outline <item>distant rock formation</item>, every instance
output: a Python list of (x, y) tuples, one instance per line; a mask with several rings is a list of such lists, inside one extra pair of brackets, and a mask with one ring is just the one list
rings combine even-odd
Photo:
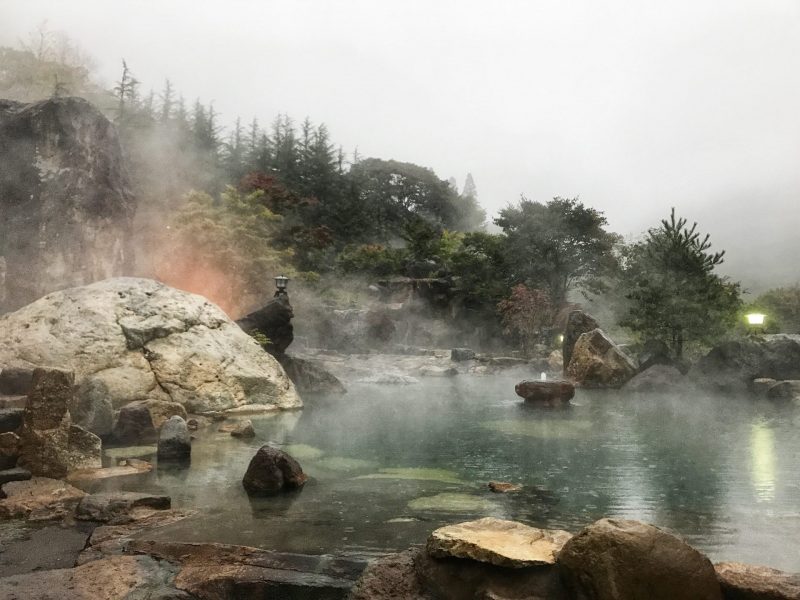
[(0, 256), (0, 313), (18, 308), (52, 291), (124, 274), (133, 262), (129, 242), (135, 203), (127, 183), (118, 136), (113, 124), (89, 102), (79, 98), (53, 98), (31, 104), (0, 100)]
[[(155, 400), (180, 403), (190, 412), (200, 413), (222, 411), (246, 406), (250, 409), (290, 409), (302, 407), (302, 401), (281, 366), (217, 307), (200, 296), (183, 292), (149, 279), (117, 278), (50, 294), (16, 312), (0, 317), (0, 365), (11, 367), (57, 366), (74, 371), (78, 394), (102, 395), (116, 409), (136, 400)], [(154, 425), (159, 413), (166, 417), (165, 405), (149, 402), (147, 407)], [(79, 397), (75, 404), (86, 405)]]

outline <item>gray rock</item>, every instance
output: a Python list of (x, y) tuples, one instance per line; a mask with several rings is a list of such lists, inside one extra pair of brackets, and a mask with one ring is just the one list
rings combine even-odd
[(476, 352), (468, 348), (452, 348), (450, 356), (451, 360), (457, 362), (461, 362), (475, 359), (476, 355)]
[(187, 424), (185, 420), (179, 416), (173, 416), (163, 424), (159, 433), (157, 452), (157, 456), (159, 460), (179, 460), (189, 458), (191, 453), (191, 440)]
[(32, 475), (29, 471), (18, 467), (14, 467), (0, 471), (0, 485), (14, 481), (23, 481), (31, 479)]
[(0, 433), (13, 432), (17, 431), (23, 425), (24, 408), (2, 408), (0, 411)]
[(765, 398), (769, 389), (779, 381), (771, 378), (755, 378), (751, 384), (751, 388), (754, 394), (759, 397)]
[(634, 376), (636, 372), (636, 365), (600, 328), (581, 335), (575, 344), (567, 369), (567, 373), (580, 387), (593, 388), (616, 388), (621, 386)]
[(218, 431), (224, 433), (229, 433), (232, 437), (243, 438), (251, 438), (256, 436), (255, 431), (251, 420), (247, 419), (246, 420), (223, 424)]
[(75, 390), (75, 394), (70, 407), (70, 412), (73, 423), (81, 426), (98, 436), (103, 437), (111, 435), (114, 421), (113, 409), (108, 388), (104, 381), (100, 379), (90, 378)]
[(416, 573), (414, 563), (415, 552), (410, 551), (387, 555), (370, 563), (352, 589), (349, 596), (349, 600), (424, 600), (430, 597), (424, 591)]
[(0, 395), (16, 396), (21, 395), (27, 395), (31, 388), (33, 371), (29, 368), (3, 367), (0, 371)]
[(800, 398), (800, 380), (788, 380), (778, 382), (768, 388), (766, 394), (767, 398), (775, 400), (787, 400)]
[(287, 355), (283, 355), (280, 361), (287, 374), (300, 392), (323, 393), (346, 393), (346, 388), (338, 378), (324, 368), (319, 362)]
[(675, 367), (663, 364), (655, 364), (645, 370), (640, 372), (627, 382), (623, 387), (625, 391), (637, 393), (662, 393), (679, 390), (685, 382), (685, 376)]
[(244, 487), (249, 495), (258, 496), (266, 496), (300, 488), (305, 484), (307, 478), (298, 462), (284, 451), (266, 445), (261, 447), (251, 460), (242, 481)]
[(564, 332), (564, 336), (562, 344), (562, 363), (565, 374), (572, 357), (573, 349), (580, 336), (593, 330), (600, 327), (596, 319), (581, 310), (574, 310), (568, 316)]
[(713, 565), (705, 556), (675, 536), (659, 528), (636, 521), (617, 519), (601, 519), (581, 531), (565, 544), (558, 556), (558, 564), (573, 597), (595, 600), (622, 600), (637, 599), (660, 600), (722, 600), (722, 595)]
[(146, 401), (134, 401), (121, 408), (113, 427), (113, 438), (116, 443), (130, 445), (135, 444), (144, 445), (153, 442), (157, 439), (157, 434), (148, 405)]
[(131, 278), (116, 278), (51, 294), (13, 313), (0, 316), (0, 364), (24, 367), (58, 364), (75, 372), (78, 390), (91, 381), (103, 383), (108, 391), (108, 399), (116, 409), (134, 400), (158, 400), (176, 402), (195, 413), (227, 410), (246, 405), (265, 405), (272, 409), (300, 409), (302, 403), (293, 385), (280, 365), (218, 308), (202, 297), (177, 290), (151, 280)]
[[(83, 284), (121, 274), (131, 268), (133, 255), (130, 243), (135, 202), (127, 183), (120, 145), (115, 127), (99, 110), (82, 98), (52, 98), (31, 104), (6, 105), (6, 110), (0, 112), (0, 162), (6, 175), (0, 177), (0, 230), (6, 265), (5, 287), (7, 292), (5, 303), (0, 309), (13, 310), (54, 290)], [(58, 360), (50, 365), (62, 365)]]
[(12, 432), (0, 433), (0, 469), (9, 469), (15, 467), (21, 451), (20, 440), (19, 436)]

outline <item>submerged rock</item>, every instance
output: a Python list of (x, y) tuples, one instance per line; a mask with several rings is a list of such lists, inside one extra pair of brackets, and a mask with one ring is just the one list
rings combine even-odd
[(800, 575), (787, 573), (767, 567), (733, 562), (725, 562), (714, 565), (725, 598), (731, 600), (797, 600), (800, 596)]
[(270, 446), (264, 444), (251, 460), (242, 481), (243, 486), (249, 495), (258, 496), (271, 495), (301, 488), (305, 483), (307, 478), (298, 462), (286, 453)]
[(528, 403), (550, 406), (556, 406), (569, 403), (569, 400), (574, 397), (575, 387), (571, 382), (559, 380), (544, 381), (540, 380), (526, 380), (516, 384), (515, 389), (516, 394), (524, 399)]
[(602, 519), (585, 528), (566, 543), (558, 556), (558, 562), (566, 582), (574, 596), (602, 600), (646, 599), (651, 600), (723, 600), (713, 565), (705, 556), (675, 536), (657, 527), (636, 521), (617, 519)]
[(581, 335), (575, 344), (567, 369), (567, 373), (580, 387), (593, 388), (613, 388), (620, 387), (636, 374), (636, 364), (599, 328)]
[(251, 419), (247, 419), (245, 420), (221, 425), (218, 431), (222, 433), (229, 433), (232, 437), (243, 438), (251, 438), (256, 436)]
[(523, 488), (521, 485), (508, 482), (490, 481), (487, 486), (491, 492), (498, 493), (510, 493), (519, 491)]
[(475, 359), (476, 357), (476, 352), (468, 348), (452, 348), (450, 356), (451, 360), (455, 362), (462, 362)]
[(108, 399), (115, 408), (135, 400), (156, 400), (176, 402), (195, 413), (219, 411), (252, 404), (265, 405), (273, 409), (301, 408), (302, 403), (293, 385), (280, 365), (217, 307), (199, 296), (174, 289), (152, 280), (132, 278), (116, 278), (51, 294), (15, 312), (0, 317), (0, 364), (29, 368), (41, 365), (59, 365), (74, 371), (78, 391), (97, 388), (87, 382), (102, 381), (108, 391)]
[(157, 456), (159, 460), (184, 460), (189, 458), (191, 454), (191, 440), (186, 421), (181, 417), (176, 415), (171, 417), (162, 425), (159, 435), (157, 450)]
[(439, 558), (450, 557), (465, 558), (504, 567), (521, 568), (554, 564), (556, 556), (571, 536), (568, 532), (559, 530), (546, 530), (535, 528), (516, 522), (487, 517), (482, 519), (446, 526), (435, 530), (428, 539), (426, 547), (428, 555)]

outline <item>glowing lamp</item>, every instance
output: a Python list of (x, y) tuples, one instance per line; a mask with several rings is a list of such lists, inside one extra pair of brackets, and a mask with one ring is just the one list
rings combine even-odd
[(286, 290), (288, 283), (291, 280), (287, 277), (282, 275), (274, 277), (275, 283), (277, 290), (276, 295), (281, 294), (286, 294)]
[(564, 340), (564, 335), (562, 334), (561, 333), (558, 337), (558, 342), (562, 344), (563, 344)]
[(761, 313), (750, 313), (746, 315), (747, 323), (752, 326), (760, 326), (764, 324), (765, 319), (766, 315)]

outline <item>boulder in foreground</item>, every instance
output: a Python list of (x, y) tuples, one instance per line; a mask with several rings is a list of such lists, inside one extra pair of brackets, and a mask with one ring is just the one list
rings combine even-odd
[(568, 532), (559, 530), (545, 530), (532, 527), (516, 522), (487, 517), (482, 519), (443, 527), (436, 530), (429, 537), (426, 548), (429, 555), (438, 558), (450, 557), (465, 558), (502, 567), (521, 568), (554, 564), (556, 555), (571, 536)]
[(657, 527), (636, 521), (617, 519), (601, 519), (581, 531), (565, 544), (557, 559), (564, 578), (574, 597), (596, 600), (722, 600), (722, 595), (713, 565), (705, 556), (675, 536)]
[(78, 392), (105, 390), (112, 405), (117, 409), (134, 400), (160, 400), (180, 403), (190, 412), (199, 413), (227, 410), (255, 403), (273, 409), (302, 408), (302, 403), (293, 385), (280, 365), (217, 307), (200, 296), (174, 289), (153, 280), (133, 278), (115, 278), (50, 294), (12, 313), (0, 317), (0, 364), (12, 367), (58, 366), (73, 371)]
[(251, 460), (242, 482), (245, 489), (249, 495), (258, 496), (266, 496), (301, 488), (305, 483), (307, 478), (298, 462), (284, 451), (266, 445), (261, 447)]

